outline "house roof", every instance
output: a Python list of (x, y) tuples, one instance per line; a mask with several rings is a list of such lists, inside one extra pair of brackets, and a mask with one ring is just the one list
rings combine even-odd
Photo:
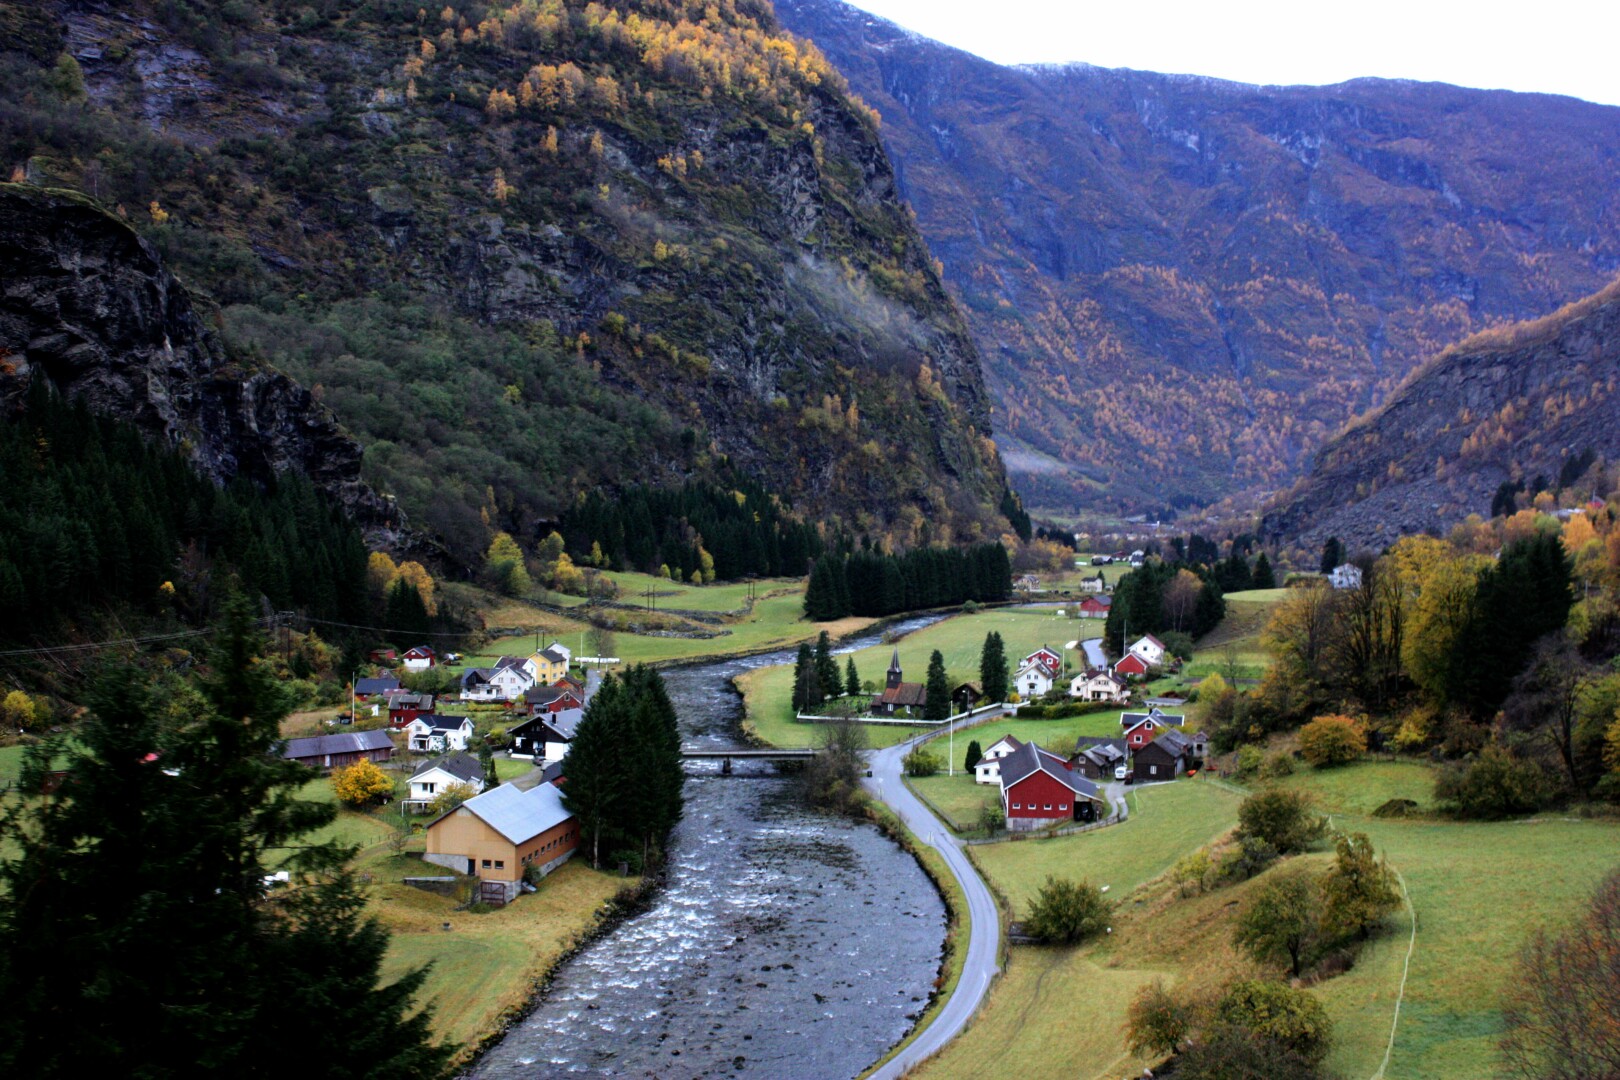
[(1185, 755), (1190, 749), (1193, 741), (1178, 730), (1172, 728), (1165, 731), (1154, 741), (1177, 755)]
[(412, 721), (412, 725), (421, 724), (427, 727), (431, 732), (459, 730), (472, 722), (466, 717), (426, 713), (418, 716)]
[(1097, 788), (1092, 782), (1074, 771), (1065, 760), (1030, 743), (1026, 743), (1000, 761), (1000, 778), (1003, 792), (1038, 772), (1046, 773), (1074, 792), (1089, 799), (1098, 800)]
[(1009, 734), (1001, 737), (990, 744), (984, 749), (984, 753), (987, 754), (998, 746), (1005, 744), (1012, 750), (1016, 750), (1026, 744)]
[(505, 668), (522, 668), (527, 661), (526, 658), (504, 655), (498, 658), (494, 666), (498, 669)]
[(1129, 652), (1113, 665), (1113, 670), (1117, 672), (1128, 665), (1139, 669), (1144, 672), (1148, 669), (1148, 663), (1137, 654)]
[(435, 770), (441, 770), (465, 782), (483, 781), (483, 769), (477, 758), (463, 751), (456, 751), (431, 760), (418, 769), (412, 776), (411, 780)]
[(418, 645), (408, 649), (404, 655), (407, 657), (431, 657), (436, 655), (435, 650), (428, 646), (424, 645)]
[(390, 709), (417, 709), (425, 711), (432, 709), (436, 697), (430, 693), (415, 693), (402, 691), (387, 695), (387, 704)]
[(1167, 714), (1155, 707), (1146, 713), (1136, 712), (1124, 712), (1121, 716), (1121, 726), (1127, 731), (1150, 719), (1161, 726), (1174, 727), (1181, 727), (1185, 721), (1185, 716), (1181, 714)]
[(1081, 675), (1077, 676), (1075, 681), (1082, 681), (1089, 682), (1101, 678), (1105, 678), (1118, 687), (1123, 687), (1127, 684), (1112, 671), (1105, 669), (1089, 669)]
[(1032, 669), (1039, 669), (1045, 676), (1052, 677), (1057, 674), (1057, 668), (1040, 657), (1032, 655), (1023, 662), (1016, 673), (1020, 676)]
[(373, 751), (393, 748), (393, 741), (385, 730), (376, 729), (368, 731), (351, 732), (288, 740), (283, 744), (282, 757), (289, 759), (300, 759), (330, 755)]
[(400, 687), (398, 679), (391, 675), (360, 679), (354, 682), (354, 693), (360, 696), (370, 696), (382, 694)]
[(924, 684), (900, 682), (897, 686), (885, 688), (878, 700), (880, 704), (892, 704), (898, 706), (921, 706), (926, 704), (926, 688)]
[(583, 709), (576, 708), (562, 710), (553, 714), (548, 714), (539, 718), (543, 727), (548, 728), (553, 732), (562, 737), (559, 741), (571, 741), (577, 732), (577, 728), (583, 717)]
[(1112, 596), (1102, 595), (1092, 595), (1083, 599), (1081, 603), (1082, 607), (1089, 605), (1105, 607), (1111, 607), (1113, 600)]
[[(521, 790), (512, 784), (503, 784), (470, 799), (449, 813), (455, 813), (457, 808), (467, 810), (479, 818), (510, 842), (519, 844), (568, 820), (572, 815), (563, 807), (561, 793), (552, 783), (541, 783), (528, 790)], [(427, 826), (431, 828), (448, 815), (442, 815)]]
[(472, 667), (464, 670), (461, 681), (462, 687), (468, 687), (490, 682), (498, 669), (490, 667)]
[(982, 694), (980, 686), (976, 683), (969, 681), (960, 684), (954, 688), (953, 694), (962, 692), (963, 690), (970, 691), (976, 698)]
[(565, 653), (560, 652), (556, 646), (552, 645), (540, 651), (538, 655), (551, 663), (566, 663), (569, 658)]
[(1165, 650), (1166, 646), (1152, 634), (1145, 634), (1138, 640), (1138, 644), (1144, 641), (1149, 642), (1161, 650)]

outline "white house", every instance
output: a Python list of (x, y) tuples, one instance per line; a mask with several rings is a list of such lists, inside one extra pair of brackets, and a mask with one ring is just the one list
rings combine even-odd
[(410, 750), (424, 752), (443, 752), (447, 750), (465, 750), (474, 730), (473, 722), (469, 717), (423, 714), (412, 720), (404, 729)]
[(1093, 576), (1082, 578), (1080, 584), (1081, 592), (1095, 594), (1103, 594), (1106, 590), (1106, 578), (1099, 572)]
[(512, 665), (504, 667), (468, 669), (463, 673), (461, 699), (465, 701), (514, 701), (522, 698), (525, 692), (534, 685), (534, 679), (528, 668), (520, 661)]
[(985, 749), (980, 759), (975, 765), (974, 776), (975, 782), (981, 784), (1000, 784), (1000, 762), (1023, 745), (1021, 741), (1010, 735), (1005, 735)]
[(406, 669), (410, 671), (422, 671), (434, 666), (437, 661), (437, 655), (431, 647), (425, 646), (415, 646), (402, 654), (402, 660)]
[(1360, 588), (1362, 584), (1362, 570), (1357, 566), (1347, 563), (1336, 567), (1331, 571), (1330, 578), (1331, 584), (1334, 589), (1347, 590)]
[(511, 668), (520, 670), (526, 674), (532, 683), (538, 678), (538, 668), (533, 657), (526, 658), (504, 655), (498, 658), (494, 666), (498, 669)]
[(1014, 680), (1014, 688), (1023, 700), (1038, 698), (1051, 690), (1054, 682), (1054, 670), (1040, 660), (1032, 659), (1025, 662), (1016, 673)]
[(424, 808), (443, 792), (459, 785), (469, 787), (474, 795), (484, 789), (483, 769), (478, 760), (468, 753), (457, 751), (425, 763), (409, 780), (409, 797), (405, 801), (407, 805), (413, 804)]
[(1076, 676), (1070, 683), (1069, 695), (1083, 701), (1095, 702), (1102, 701), (1122, 703), (1128, 699), (1129, 691), (1125, 680), (1108, 669), (1093, 669)]
[(1139, 657), (1143, 662), (1152, 667), (1160, 666), (1164, 663), (1167, 653), (1166, 646), (1153, 635), (1149, 634), (1140, 638), (1129, 647), (1128, 652)]

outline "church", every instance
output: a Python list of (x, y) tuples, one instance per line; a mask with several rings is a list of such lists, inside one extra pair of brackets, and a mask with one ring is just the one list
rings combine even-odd
[(897, 648), (895, 648), (887, 673), (885, 689), (874, 703), (874, 712), (892, 715), (900, 708), (922, 709), (926, 701), (926, 687), (920, 683), (907, 683), (902, 680), (902, 672)]

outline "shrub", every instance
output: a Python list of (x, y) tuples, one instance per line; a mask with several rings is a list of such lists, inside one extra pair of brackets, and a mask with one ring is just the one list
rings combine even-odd
[(1318, 716), (1303, 727), (1300, 733), (1300, 745), (1302, 756), (1315, 767), (1329, 767), (1349, 763), (1361, 757), (1367, 750), (1367, 733), (1364, 725), (1351, 717), (1340, 715)]
[(979, 740), (970, 740), (965, 756), (964, 763), (965, 771), (972, 772), (983, 756)]
[(472, 798), (476, 793), (470, 784), (456, 783), (439, 792), (429, 805), (428, 812), (436, 817), (444, 814)]
[(1360, 833), (1338, 838), (1336, 863), (1319, 881), (1322, 900), (1321, 922), (1325, 935), (1336, 941), (1366, 938), (1401, 902), (1394, 875), (1386, 865), (1378, 860), (1368, 837)]
[(1126, 1034), (1128, 1046), (1132, 1053), (1140, 1055), (1149, 1053), (1168, 1054), (1175, 1052), (1192, 1033), (1195, 1018), (1191, 1007), (1175, 998), (1165, 987), (1162, 981), (1158, 979), (1142, 988), (1127, 1008)]
[(1262, 779), (1269, 780), (1285, 778), (1293, 774), (1295, 770), (1293, 759), (1289, 754), (1280, 751), (1267, 756), (1259, 770), (1259, 775)]
[(1172, 877), (1176, 881), (1183, 896), (1197, 894), (1203, 892), (1213, 868), (1211, 856), (1208, 848), (1200, 848), (1180, 859), (1172, 869)]
[(1176, 1080), (1317, 1080), (1322, 1075), (1313, 1062), (1272, 1040), (1255, 1038), (1247, 1032), (1228, 1027), (1218, 1027), (1175, 1059)]
[(333, 771), (331, 780), (335, 794), (341, 802), (352, 807), (360, 807), (377, 804), (392, 796), (395, 783), (373, 762), (364, 759), (351, 766)]
[(1048, 944), (1075, 944), (1107, 928), (1110, 907), (1098, 888), (1088, 882), (1080, 882), (1048, 876), (1031, 905), (1024, 926), (1026, 933)]
[(1236, 847), (1214, 867), (1215, 878), (1224, 883), (1234, 883), (1247, 880), (1259, 874), (1278, 858), (1277, 850), (1265, 841), (1253, 836), (1240, 836)]
[(1192, 637), (1184, 631), (1167, 631), (1158, 635), (1167, 652), (1174, 656), (1183, 660), (1190, 660), (1194, 654)]
[(1280, 872), (1260, 887), (1239, 917), (1233, 938), (1234, 944), (1258, 964), (1279, 963), (1287, 967), (1290, 975), (1298, 978), (1318, 955), (1321, 945), (1320, 926), (1322, 907), (1316, 884), (1304, 870)]
[(1373, 816), (1379, 818), (1403, 818), (1418, 812), (1419, 805), (1414, 800), (1403, 798), (1392, 798), (1379, 806), (1373, 812)]
[(1307, 793), (1280, 789), (1271, 789), (1251, 795), (1239, 807), (1239, 834), (1257, 837), (1269, 844), (1281, 854), (1293, 854), (1304, 850), (1325, 832), (1327, 820), (1314, 812), (1312, 799)]
[(1259, 747), (1250, 745), (1240, 748), (1235, 755), (1233, 772), (1236, 777), (1243, 778), (1256, 774), (1264, 763), (1265, 757), (1263, 750)]
[(1216, 1007), (1216, 1027), (1245, 1033), (1257, 1040), (1272, 1043), (1314, 1065), (1320, 1063), (1328, 1051), (1331, 1034), (1331, 1022), (1319, 1000), (1308, 991), (1264, 980), (1244, 980), (1234, 984)]
[(903, 764), (907, 775), (918, 778), (932, 776), (938, 772), (940, 765), (939, 758), (923, 747), (919, 747), (904, 757)]
[(1471, 764), (1450, 767), (1436, 778), (1435, 797), (1442, 808), (1459, 817), (1489, 820), (1533, 812), (1545, 805), (1551, 794), (1549, 783), (1541, 767), (1533, 762), (1518, 759), (1499, 746), (1493, 744), (1485, 747)]

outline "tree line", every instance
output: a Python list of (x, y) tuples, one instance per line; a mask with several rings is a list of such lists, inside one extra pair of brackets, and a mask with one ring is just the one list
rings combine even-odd
[(1125, 575), (1117, 582), (1104, 628), (1104, 636), (1108, 649), (1121, 655), (1129, 641), (1149, 632), (1161, 636), (1172, 634), (1186, 635), (1189, 640), (1209, 632), (1224, 618), (1226, 609), (1224, 591), (1212, 569), (1205, 566), (1191, 567), (1154, 559)]
[(672, 577), (688, 581), (694, 572), (725, 581), (752, 576), (798, 576), (823, 550), (823, 540), (814, 525), (795, 519), (755, 481), (739, 478), (731, 488), (693, 481), (675, 489), (636, 485), (612, 496), (592, 490), (563, 515), (559, 529), (574, 562), (657, 574), (666, 567)]
[(0, 605), (7, 613), (8, 636), (119, 603), (154, 615), (166, 610), (201, 618), (213, 610), (212, 584), (229, 572), (237, 575), (243, 588), (281, 609), (299, 609), (314, 616), (355, 621), (367, 611), (367, 552), (359, 530), (303, 476), (280, 476), (262, 490), (242, 478), (222, 488), (200, 475), (179, 451), (149, 442), (133, 425), (92, 415), (82, 401), (64, 402), (40, 379), (31, 387), (21, 411), (0, 427)]
[(571, 742), (567, 760), (567, 783), (563, 788), (563, 804), (579, 821), (582, 844), (596, 866), (623, 862), (638, 870), (654, 864), (661, 855), (668, 835), (683, 815), (683, 778), (676, 710), (656, 669), (638, 664), (618, 675), (608, 674), (592, 696)]
[(812, 621), (830, 621), (853, 615), (877, 617), (913, 610), (975, 602), (1004, 601), (1012, 592), (1011, 562), (1004, 547), (998, 543), (982, 543), (964, 549), (935, 547), (918, 548), (895, 556), (866, 546), (843, 554), (830, 552), (819, 557), (811, 569), (804, 602), (804, 612)]

